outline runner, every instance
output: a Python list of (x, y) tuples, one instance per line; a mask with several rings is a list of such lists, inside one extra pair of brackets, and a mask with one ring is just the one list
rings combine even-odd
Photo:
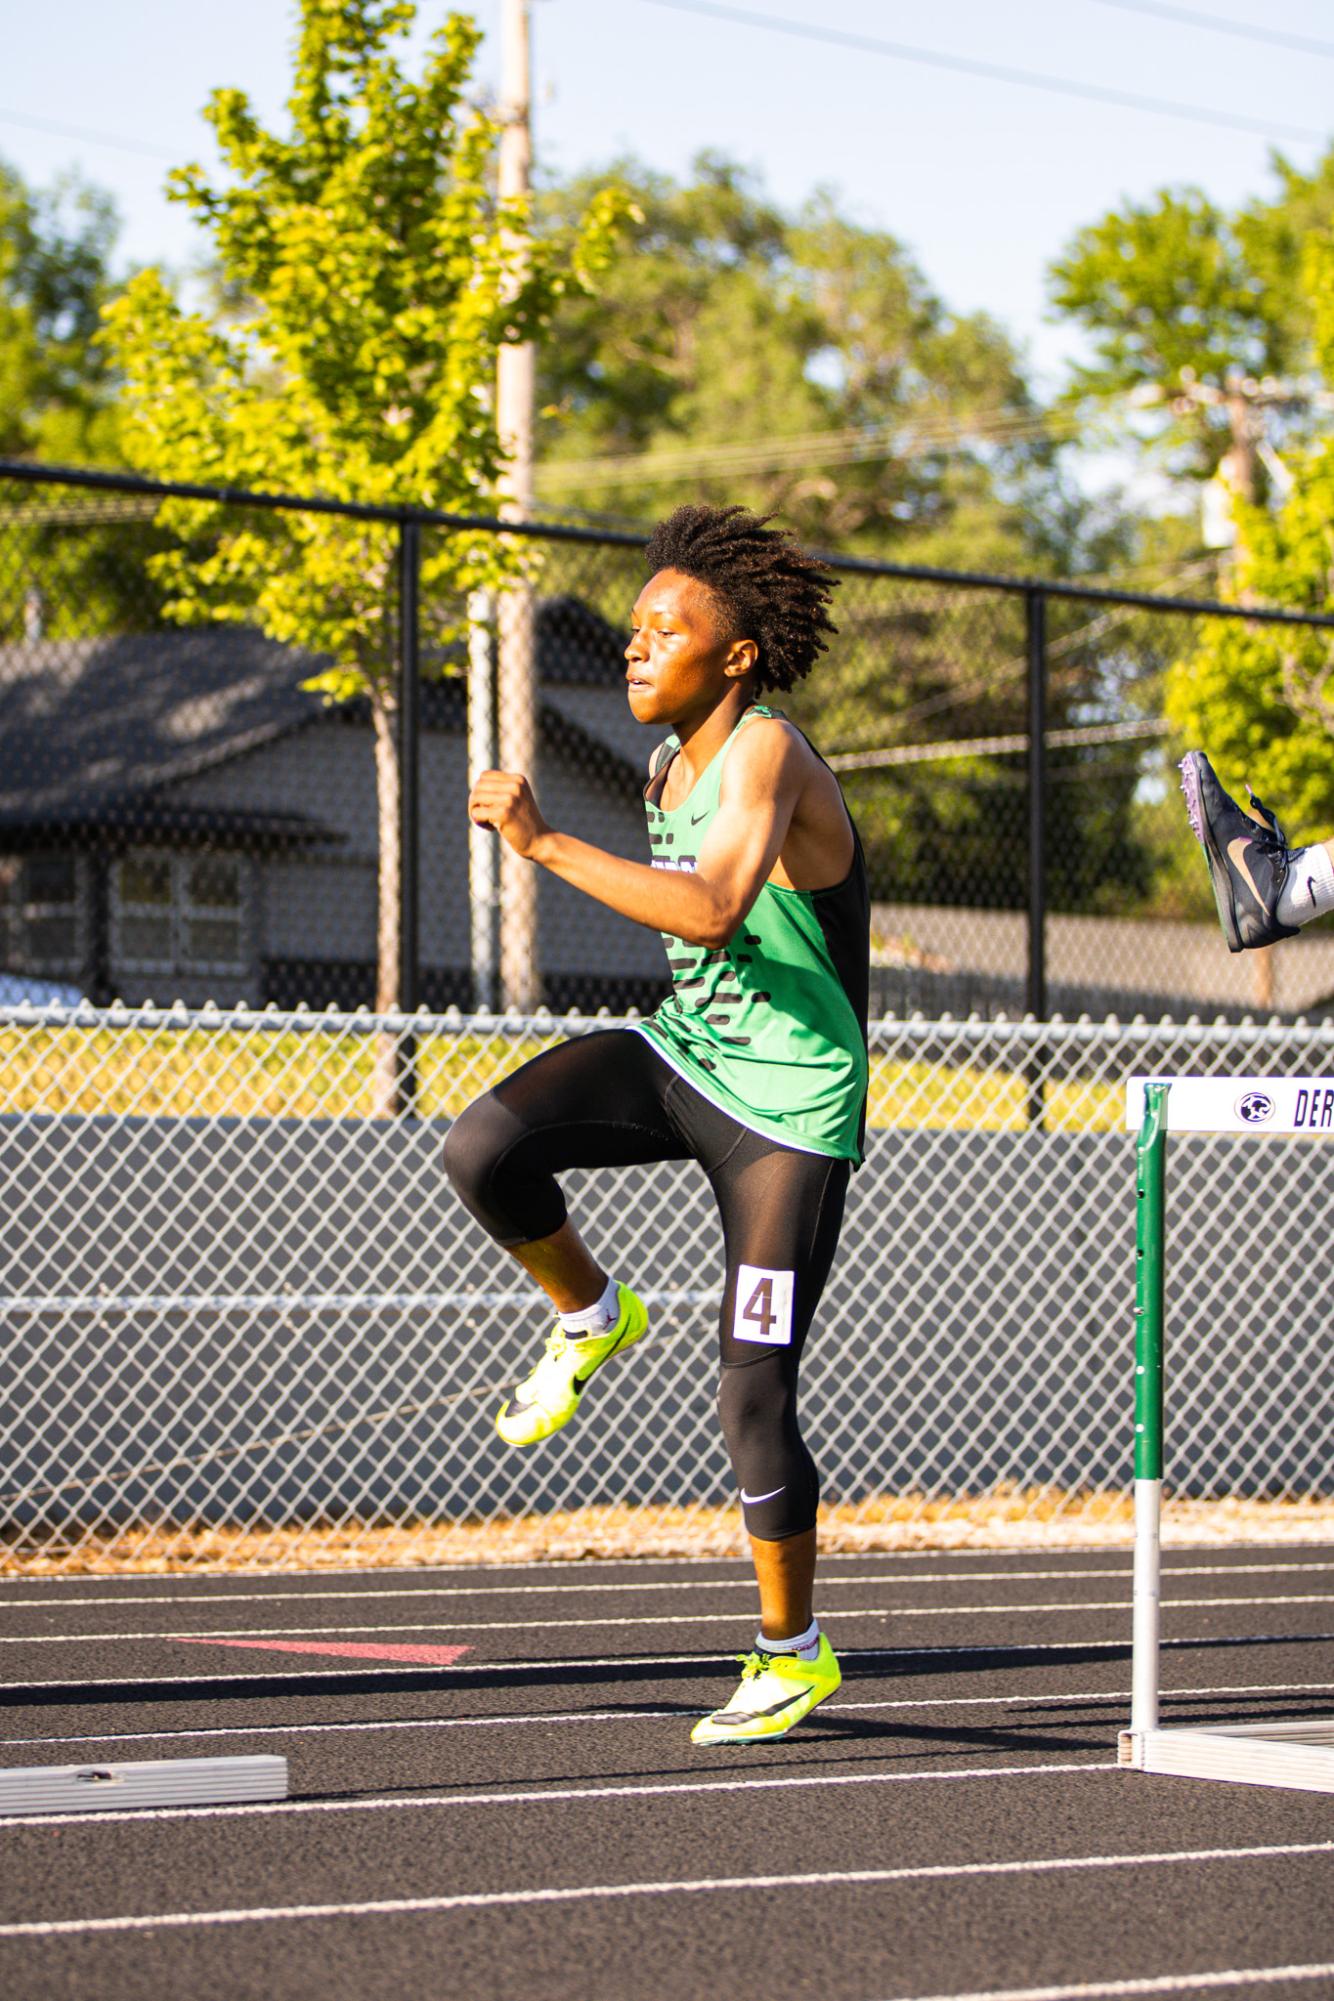
[(1220, 921), (1231, 952), (1262, 947), (1295, 935), (1305, 925), (1334, 908), (1334, 842), (1291, 850), (1275, 815), (1247, 788), (1256, 818), (1239, 806), (1221, 785), (1206, 755), (1190, 750), (1181, 763), (1182, 787), (1192, 828), (1204, 849)]
[(624, 916), (663, 933), (674, 990), (642, 1025), (578, 1037), (538, 1056), (471, 1105), (449, 1130), (445, 1169), (467, 1209), (544, 1289), (559, 1315), (543, 1354), (498, 1413), (497, 1431), (512, 1446), (534, 1445), (570, 1422), (594, 1373), (643, 1337), (649, 1318), (635, 1292), (606, 1271), (576, 1231), (555, 1176), (564, 1169), (694, 1160), (705, 1170), (720, 1212), (725, 1246), (719, 1409), (757, 1574), (762, 1625), (731, 1699), (694, 1727), (696, 1743), (777, 1739), (840, 1685), (838, 1662), (813, 1613), (818, 1477), (796, 1419), (799, 1358), (836, 1250), (849, 1171), (862, 1158), (867, 1080), (868, 890), (862, 848), (833, 774), (799, 731), (760, 698), (806, 677), (834, 631), (827, 609), (836, 578), (783, 533), (740, 508), (682, 507), (656, 529), (645, 551), (651, 576), (635, 604), (626, 656), (629, 707), (639, 721), (672, 730), (651, 757), (646, 795), (652, 866), (620, 858), (548, 826), (523, 774), (486, 772), (472, 790), (469, 812), (521, 854)]

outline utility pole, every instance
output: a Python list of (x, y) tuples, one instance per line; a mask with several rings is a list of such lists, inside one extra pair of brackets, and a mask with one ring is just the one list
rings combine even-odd
[[(498, 1000), (498, 874), (504, 845), (486, 828), (469, 823), (469, 889), (472, 985), (471, 1002), (476, 1011), (495, 1012)], [(494, 603), (489, 591), (470, 592), (468, 604), (467, 758), (470, 789), (483, 772), (497, 767), (499, 759), (495, 712)]]
[[(536, 788), (538, 753), (537, 671), (534, 592), (530, 583), (519, 579), (499, 594), (496, 608), (498, 745), (501, 769), (525, 773)], [(501, 0), (501, 88), (498, 190), (501, 200), (527, 203), (531, 188), (531, 80), (529, 0)], [(501, 519), (526, 520), (533, 512), (533, 443), (536, 356), (532, 342), (500, 345), (497, 361), (496, 412), (499, 440), (508, 460), (501, 482)], [(535, 1010), (541, 998), (538, 928), (538, 870), (500, 842), (500, 982), (503, 1007), (525, 1013)], [(511, 260), (509, 286), (512, 297), (525, 280), (527, 263), (524, 237), (510, 234), (505, 243)]]
[(1222, 386), (1199, 380), (1191, 369), (1183, 369), (1178, 383), (1170, 388), (1150, 383), (1136, 400), (1146, 406), (1165, 402), (1175, 416), (1187, 417), (1212, 407), (1225, 411), (1229, 432), (1229, 447), (1220, 459), (1212, 486), (1223, 488), (1227, 504), (1206, 527), (1206, 539), (1212, 547), (1234, 550), (1234, 563), (1243, 552), (1236, 521), (1229, 511), (1232, 501), (1253, 507), (1260, 498), (1262, 465), (1275, 482), (1288, 478), (1265, 433), (1265, 412), (1334, 408), (1334, 394), (1311, 382), (1267, 376), (1257, 379), (1235, 368), (1228, 371)]

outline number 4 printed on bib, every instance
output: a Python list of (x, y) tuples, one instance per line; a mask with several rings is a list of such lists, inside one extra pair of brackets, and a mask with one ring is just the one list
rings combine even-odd
[(790, 1270), (776, 1270), (741, 1264), (738, 1271), (733, 1330), (734, 1340), (776, 1346), (790, 1345), (792, 1340), (794, 1273)]

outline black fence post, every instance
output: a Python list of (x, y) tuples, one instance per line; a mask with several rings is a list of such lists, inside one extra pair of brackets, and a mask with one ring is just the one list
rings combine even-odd
[[(400, 816), (399, 919), (399, 1005), (404, 1014), (416, 1011), (420, 995), (420, 634), (419, 630), (420, 524), (416, 518), (404, 518), (400, 525), (398, 579)], [(399, 1049), (399, 1110), (409, 1114), (416, 1110), (417, 1085), (415, 1039), (405, 1034)]]
[[(1026, 1010), (1039, 1021), (1047, 1016), (1046, 934), (1047, 896), (1047, 802), (1046, 729), (1047, 686), (1046, 593), (1040, 588), (1029, 588), (1025, 593), (1027, 659), (1028, 809), (1027, 953)], [(1043, 1125), (1044, 1103), (1041, 1054), (1039, 1049), (1028, 1072), (1028, 1123), (1035, 1128)]]

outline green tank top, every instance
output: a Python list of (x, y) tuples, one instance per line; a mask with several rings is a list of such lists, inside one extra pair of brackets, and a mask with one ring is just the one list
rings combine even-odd
[[(673, 984), (671, 996), (638, 1028), (656, 1050), (704, 1096), (747, 1127), (801, 1150), (862, 1161), (868, 1069), (866, 1026), (869, 976), (869, 896), (864, 856), (852, 821), (853, 863), (841, 884), (806, 892), (766, 883), (729, 944), (713, 951), (663, 933)], [(737, 732), (754, 718), (774, 716), (772, 708), (751, 705), (680, 806), (668, 812), (657, 804), (667, 766), (681, 746), (673, 736), (654, 755), (645, 801), (654, 867), (690, 870), (718, 807), (724, 761)]]

